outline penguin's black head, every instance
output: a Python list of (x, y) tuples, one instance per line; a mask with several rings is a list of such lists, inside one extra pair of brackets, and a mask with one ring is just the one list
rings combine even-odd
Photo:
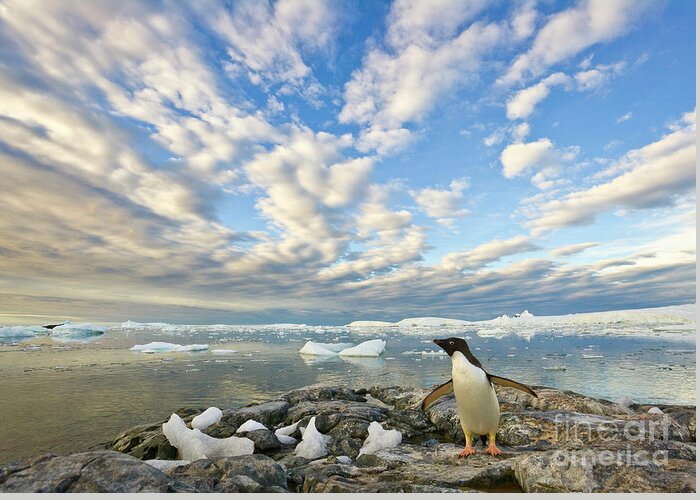
[(450, 357), (454, 352), (458, 351), (464, 354), (470, 353), (469, 348), (465, 340), (460, 338), (453, 337), (445, 339), (434, 339), (433, 342), (447, 352)]

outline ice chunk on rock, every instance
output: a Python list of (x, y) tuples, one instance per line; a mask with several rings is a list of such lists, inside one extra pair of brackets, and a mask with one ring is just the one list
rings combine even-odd
[(285, 444), (294, 444), (298, 441), (291, 436), (297, 429), (299, 422), (300, 421), (282, 428), (275, 430), (275, 434), (280, 443)]
[(356, 346), (345, 349), (339, 352), (339, 356), (358, 357), (377, 357), (385, 351), (386, 341), (380, 339), (376, 339), (360, 343)]
[(214, 438), (203, 433), (198, 429), (189, 429), (183, 420), (176, 414), (172, 414), (168, 422), (162, 425), (163, 433), (173, 447), (178, 449), (181, 459), (192, 461), (206, 458), (210, 459), (253, 454), (254, 450), (254, 442), (250, 439), (233, 436), (223, 439)]
[(267, 427), (263, 424), (254, 420), (250, 419), (240, 425), (236, 431), (236, 433), (248, 432), (256, 430), (267, 430)]
[(359, 452), (358, 457), (364, 454), (370, 454), (382, 449), (392, 448), (399, 445), (402, 440), (402, 432), (395, 430), (385, 430), (378, 422), (374, 421), (370, 423), (368, 429), (369, 435), (365, 440), (362, 447)]
[(314, 415), (310, 420), (302, 435), (302, 441), (295, 447), (294, 455), (309, 459), (314, 459), (322, 457), (328, 454), (327, 444), (330, 440), (330, 436), (324, 435), (322, 434), (316, 429), (315, 422), (316, 417)]
[(129, 350), (133, 351), (148, 352), (176, 352), (199, 351), (209, 350), (208, 344), (199, 344), (183, 345), (164, 342), (153, 342), (143, 345), (135, 345)]
[(338, 354), (339, 352), (352, 346), (352, 344), (346, 343), (333, 344), (329, 343), (319, 343), (311, 341), (308, 341), (299, 352), (302, 354), (321, 356), (333, 356)]
[(186, 465), (192, 462), (188, 460), (169, 460), (153, 459), (143, 461), (147, 464), (160, 470), (165, 473), (167, 473), (175, 467), (182, 465)]
[(648, 414), (663, 414), (663, 412), (660, 408), (656, 407), (653, 407), (648, 410)]
[(348, 465), (352, 464), (352, 461), (351, 457), (344, 455), (336, 457), (336, 461), (339, 463), (346, 465)]
[(214, 424), (219, 422), (223, 415), (222, 411), (218, 408), (214, 407), (210, 407), (192, 420), (192, 427), (201, 430), (203, 430)]

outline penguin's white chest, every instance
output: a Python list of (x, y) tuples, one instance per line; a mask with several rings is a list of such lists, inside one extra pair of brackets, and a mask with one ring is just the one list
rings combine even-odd
[(461, 352), (455, 352), (452, 356), (452, 378), (458, 414), (463, 432), (481, 435), (497, 432), (500, 416), (500, 411), (496, 394), (484, 371), (470, 363)]

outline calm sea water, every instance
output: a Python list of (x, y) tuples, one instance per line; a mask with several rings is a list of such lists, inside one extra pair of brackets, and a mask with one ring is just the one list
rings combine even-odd
[[(685, 337), (641, 336), (596, 335), (595, 331), (582, 331), (580, 335), (559, 335), (555, 332), (542, 332), (529, 336), (482, 337), (467, 329), (407, 336), (393, 328), (360, 332), (341, 327), (309, 327), (275, 326), (266, 328), (226, 327), (193, 328), (170, 332), (157, 329), (116, 329), (88, 342), (60, 342), (44, 336), (0, 345), (0, 463), (48, 452), (63, 453), (76, 452), (110, 440), (127, 427), (165, 419), (175, 410), (184, 406), (231, 408), (272, 398), (292, 389), (314, 383), (345, 384), (358, 388), (379, 385), (433, 386), (450, 378), (450, 362), (448, 357), (414, 354), (439, 350), (431, 341), (433, 337), (460, 336), (468, 338), (469, 345), (488, 371), (533, 385), (550, 386), (614, 400), (628, 398), (635, 402), (695, 404), (696, 374), (694, 331)], [(324, 358), (301, 356), (298, 351), (306, 341), (356, 343), (375, 338), (387, 340), (386, 352), (379, 358)], [(148, 354), (129, 351), (130, 346), (156, 341), (184, 344), (209, 343), (210, 351)], [(214, 354), (211, 349), (235, 349), (236, 353)], [(546, 370), (555, 367), (566, 367), (565, 371)]]

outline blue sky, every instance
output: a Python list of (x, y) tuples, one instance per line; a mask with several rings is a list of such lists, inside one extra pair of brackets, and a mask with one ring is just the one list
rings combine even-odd
[(526, 309), (542, 315), (695, 302), (695, 4), (683, 1), (396, 1), (390, 2), (279, 0), (275, 2), (96, 2), (2, 0), (0, 6), (0, 174), (4, 187), (0, 196), (0, 322), (39, 322), (48, 318), (107, 321), (342, 323), (354, 319), (396, 320), (421, 314), (479, 320)]

